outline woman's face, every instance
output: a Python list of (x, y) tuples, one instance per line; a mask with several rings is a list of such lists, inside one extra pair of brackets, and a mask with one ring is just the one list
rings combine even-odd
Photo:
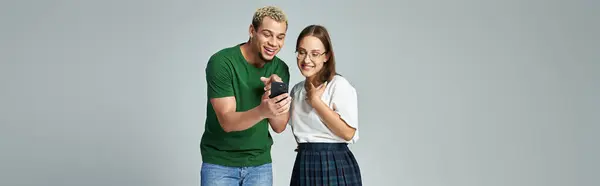
[(326, 62), (327, 58), (325, 48), (323, 44), (317, 37), (311, 36), (306, 36), (300, 40), (297, 50), (297, 64), (300, 71), (303, 76), (307, 77), (311, 77), (318, 73), (323, 67)]

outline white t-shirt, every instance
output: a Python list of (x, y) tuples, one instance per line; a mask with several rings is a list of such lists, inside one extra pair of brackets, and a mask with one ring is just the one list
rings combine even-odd
[(343, 76), (336, 75), (326, 86), (323, 94), (321, 98), (331, 109), (338, 113), (345, 122), (350, 126), (356, 129), (355, 135), (350, 141), (346, 141), (332, 132), (320, 118), (317, 113), (306, 100), (306, 92), (304, 88), (305, 81), (297, 83), (292, 89), (290, 94), (292, 97), (290, 125), (293, 133), (298, 143), (322, 142), (335, 143), (354, 143), (359, 139), (358, 120), (358, 103), (356, 90)]

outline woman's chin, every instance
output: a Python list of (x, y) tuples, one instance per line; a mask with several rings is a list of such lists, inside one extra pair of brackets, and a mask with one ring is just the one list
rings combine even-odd
[(311, 77), (314, 73), (307, 72), (303, 71), (301, 71), (301, 74), (306, 78), (307, 78)]

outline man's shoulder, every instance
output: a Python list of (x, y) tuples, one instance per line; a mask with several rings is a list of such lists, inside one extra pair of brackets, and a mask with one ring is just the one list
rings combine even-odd
[(210, 59), (212, 60), (210, 61), (217, 59), (231, 59), (237, 57), (239, 52), (239, 45), (234, 45), (236, 46), (232, 46), (218, 50), (218, 51), (211, 55)]
[(276, 56), (275, 56), (273, 60), (271, 61), (275, 64), (282, 67), (287, 68), (288, 68), (288, 66), (285, 62), (285, 61), (280, 58)]
[(211, 55), (208, 61), (207, 65), (207, 69), (214, 70), (220, 70), (224, 68), (235, 68), (235, 67), (237, 63), (236, 62), (239, 58), (240, 54), (239, 49), (239, 45), (235, 45), (230, 47), (224, 48), (218, 51)]
[(289, 68), (287, 64), (280, 58), (278, 57), (274, 57), (274, 59), (269, 63), (271, 63), (271, 67), (274, 71), (276, 73), (280, 75), (280, 76), (284, 76), (287, 78), (289, 78)]

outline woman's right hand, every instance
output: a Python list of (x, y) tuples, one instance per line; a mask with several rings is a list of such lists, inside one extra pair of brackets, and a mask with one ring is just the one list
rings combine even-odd
[(315, 87), (312, 83), (309, 82), (309, 84), (307, 87), (307, 93), (306, 97), (308, 102), (311, 106), (314, 105), (319, 102), (322, 101), (321, 98), (324, 92), (327, 85), (327, 82), (322, 83), (319, 87)]

